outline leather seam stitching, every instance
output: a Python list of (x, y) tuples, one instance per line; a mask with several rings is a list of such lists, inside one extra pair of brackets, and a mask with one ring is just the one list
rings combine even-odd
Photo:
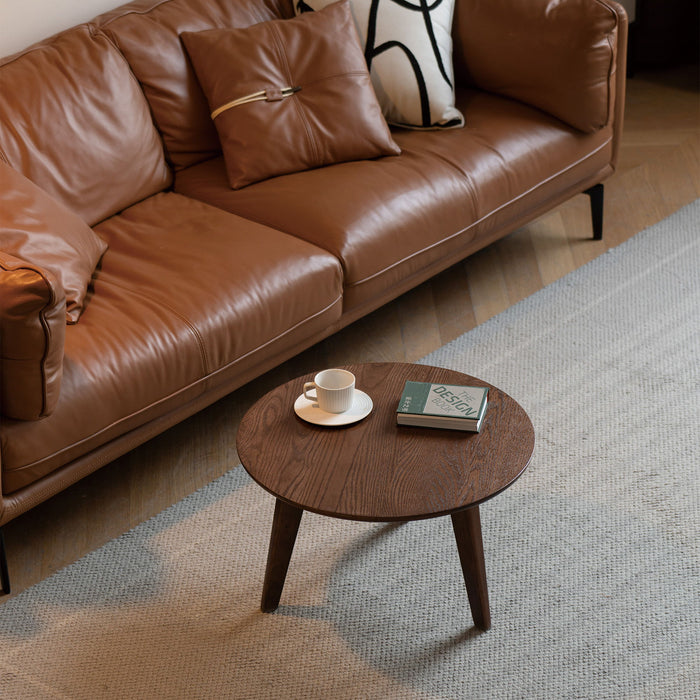
[[(317, 166), (321, 164), (320, 153), (304, 110), (297, 99), (296, 95), (292, 95), (291, 98), (300, 120), (303, 126), (312, 159)], [(293, 77), (285, 45), (281, 35), (277, 27), (272, 22), (269, 26), (280, 58), (287, 75), (288, 84), (292, 85), (299, 84)]]
[(473, 222), (465, 228), (433, 244), (413, 253), (373, 274), (355, 282), (345, 285), (348, 289), (356, 287), (368, 282), (390, 270), (427, 251), (439, 246), (452, 239), (463, 234), (467, 231), (496, 214), (504, 208), (521, 199), (556, 178), (589, 159), (611, 143), (612, 138), (609, 138), (596, 149), (569, 166), (537, 184), (521, 194), (505, 203)]
[[(41, 410), (39, 414), (39, 418), (46, 417), (47, 403), (46, 380), (46, 361), (49, 353), (50, 345), (50, 328), (46, 320), (46, 310), (50, 308), (55, 303), (57, 298), (53, 287), (44, 273), (36, 267), (22, 264), (12, 268), (12, 271), (19, 270), (28, 270), (39, 275), (46, 285), (50, 293), (50, 298), (39, 313), (39, 317), (46, 341), (42, 357), (40, 362), (41, 374), (42, 394), (41, 398), (42, 406)], [(0, 267), (7, 270), (11, 268), (1, 263)], [(13, 358), (6, 358), (9, 360)]]
[(44, 331), (45, 343), (44, 353), (41, 362), (42, 390), (42, 408), (40, 416), (44, 418), (47, 414), (47, 391), (46, 362), (48, 357), (51, 344), (51, 338), (50, 327), (46, 320), (46, 312), (52, 305), (55, 301), (55, 295), (54, 290), (46, 278), (42, 273), (42, 278), (45, 282), (50, 290), (50, 298), (42, 309), (40, 313), (41, 324)]
[(602, 0), (596, 0), (597, 4), (603, 7), (612, 15), (614, 24), (613, 28), (604, 35), (606, 39), (610, 50), (610, 62), (607, 73), (606, 87), (607, 89), (607, 111), (605, 124), (609, 124), (613, 116), (613, 93), (611, 87), (611, 82), (615, 74), (616, 66), (616, 57), (615, 46), (612, 39), (612, 34), (619, 31), (620, 22), (621, 18), (614, 8)]
[(322, 315), (344, 298), (340, 293), (334, 300), (318, 311), (303, 319), (290, 328), (250, 350), (233, 361), (219, 368), (210, 374), (195, 381), (140, 409), (136, 412), (123, 417), (81, 440), (72, 444), (68, 447), (52, 453), (30, 463), (17, 468), (8, 468), (8, 472), (15, 474), (20, 474), (26, 469), (30, 469), (43, 462), (58, 456), (67, 449), (72, 449), (115, 427), (121, 423), (149, 410), (155, 406), (193, 388), (199, 383), (208, 381), (212, 377), (271, 344), (289, 334), (305, 323)]

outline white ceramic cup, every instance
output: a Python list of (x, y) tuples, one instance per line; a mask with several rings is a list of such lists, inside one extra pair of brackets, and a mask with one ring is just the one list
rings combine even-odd
[[(355, 387), (355, 377), (351, 372), (340, 369), (327, 369), (316, 374), (313, 382), (305, 382), (303, 391), (304, 395), (308, 400), (316, 402), (321, 410), (330, 413), (341, 413), (348, 410), (352, 405)], [(315, 389), (315, 396), (308, 393)]]

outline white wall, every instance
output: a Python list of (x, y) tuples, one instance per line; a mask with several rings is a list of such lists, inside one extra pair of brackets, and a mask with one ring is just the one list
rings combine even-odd
[(66, 28), (91, 19), (101, 13), (126, 2), (128, 0), (0, 0), (0, 56), (4, 56), (22, 49), (31, 44)]

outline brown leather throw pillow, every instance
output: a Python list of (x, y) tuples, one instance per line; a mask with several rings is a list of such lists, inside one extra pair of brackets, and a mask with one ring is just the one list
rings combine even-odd
[(341, 162), (399, 154), (400, 150), (393, 140), (375, 95), (347, 0), (343, 0), (320, 11), (285, 20), (274, 20), (240, 29), (215, 29), (181, 35), (201, 86), (207, 98), (221, 143), (230, 185), (235, 189), (272, 177)]
[(66, 322), (72, 324), (77, 322), (83, 310), (89, 284), (100, 259), (107, 249), (107, 245), (79, 216), (68, 209), (16, 170), (0, 161), (0, 250), (40, 267), (54, 275), (64, 289), (66, 298)]

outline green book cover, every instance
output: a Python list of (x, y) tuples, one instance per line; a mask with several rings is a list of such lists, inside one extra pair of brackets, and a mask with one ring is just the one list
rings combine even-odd
[(488, 388), (484, 387), (461, 386), (407, 381), (397, 409), (397, 413), (420, 415), (438, 416), (476, 420), (481, 418), (486, 408)]

